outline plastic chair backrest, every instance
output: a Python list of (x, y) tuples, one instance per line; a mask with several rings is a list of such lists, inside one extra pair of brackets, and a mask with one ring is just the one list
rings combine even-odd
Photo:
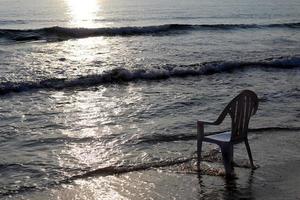
[(230, 113), (229, 114), (232, 120), (231, 133), (231, 141), (238, 141), (243, 140), (247, 137), (249, 121), (250, 121), (250, 117), (255, 114), (258, 108), (258, 98), (256, 94), (252, 91), (248, 90), (244, 90), (229, 103), (224, 110), (222, 114), (223, 115)]

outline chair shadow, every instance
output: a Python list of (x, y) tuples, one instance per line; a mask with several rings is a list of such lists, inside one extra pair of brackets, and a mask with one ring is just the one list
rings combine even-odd
[(245, 174), (240, 178), (238, 177), (228, 179), (228, 178), (223, 177), (221, 181), (223, 181), (224, 185), (220, 187), (221, 186), (217, 186), (214, 190), (210, 184), (209, 188), (205, 183), (205, 180), (203, 180), (203, 174), (202, 176), (199, 172), (198, 174), (198, 178), (200, 187), (199, 195), (199, 199), (216, 199), (233, 200), (238, 199), (251, 200), (256, 198), (253, 195), (252, 187), (253, 183), (253, 179), (254, 171), (252, 170)]

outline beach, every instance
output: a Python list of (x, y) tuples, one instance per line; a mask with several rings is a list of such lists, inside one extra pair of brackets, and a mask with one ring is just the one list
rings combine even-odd
[[(87, 178), (79, 178), (72, 183), (55, 186), (39, 191), (25, 191), (18, 195), (4, 198), (7, 199), (49, 199), (53, 200), (62, 199), (292, 199), (299, 199), (300, 195), (298, 186), (300, 182), (299, 175), (300, 158), (297, 152), (299, 148), (299, 143), (293, 142), (295, 137), (298, 137), (299, 130), (275, 130), (271, 131), (257, 131), (250, 134), (250, 142), (255, 160), (255, 164), (260, 167), (253, 171), (251, 169), (243, 167), (235, 167), (236, 179), (226, 180), (224, 176), (214, 175), (202, 175), (199, 177), (196, 171), (191, 170), (192, 168), (188, 162), (183, 164), (185, 168), (176, 165), (167, 167), (156, 168), (152, 168), (145, 170), (112, 175), (95, 174), (94, 176)], [(245, 162), (247, 155), (244, 145), (240, 144), (235, 148), (236, 156), (235, 161), (240, 162)], [(278, 152), (278, 145), (282, 145), (282, 133), (285, 136), (284, 143), (288, 143), (289, 148), (282, 149)], [(222, 165), (216, 165), (204, 162), (203, 165), (209, 165), (216, 168), (222, 168)], [(270, 137), (272, 137), (272, 144), (268, 144), (268, 149), (264, 148), (266, 144), (270, 142)]]
[[(179, 0), (84, 0), (27, 0), (23, 2), (16, 0), (0, 0), (0, 192), (0, 199), (226, 199), (299, 199), (299, 169), (300, 67), (300, 5), (298, 0), (289, 0), (282, 2), (275, 0), (249, 1)], [(214, 121), (229, 102), (243, 90), (252, 90), (257, 94), (259, 103), (258, 111), (250, 120), (249, 141), (255, 164), (260, 167), (252, 172), (249, 166), (247, 153), (243, 143), (236, 145), (234, 152), (236, 164), (236, 179), (229, 182), (225, 181), (220, 150), (215, 146), (207, 144), (203, 145), (204, 159), (200, 179), (195, 169), (197, 120)], [(205, 126), (205, 133), (227, 130), (231, 128), (231, 120), (229, 115), (221, 126)]]

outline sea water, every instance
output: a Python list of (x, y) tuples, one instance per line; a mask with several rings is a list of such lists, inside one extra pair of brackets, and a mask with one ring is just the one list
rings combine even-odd
[[(194, 138), (196, 131), (196, 119), (214, 120), (230, 100), (242, 90), (251, 89), (258, 94), (260, 101), (259, 110), (251, 122), (250, 127), (257, 130), (292, 129), (299, 127), (300, 108), (299, 104), (300, 90), (299, 86), (300, 76), (300, 2), (296, 0), (279, 1), (275, 0), (254, 1), (178, 0), (87, 0), (83, 1), (75, 0), (0, 0), (0, 142), (0, 196), (5, 197), (19, 193), (54, 187), (95, 170), (115, 166), (143, 166), (191, 158), (196, 149)], [(261, 160), (261, 165), (270, 162)], [(229, 123), (222, 128), (229, 128)], [(295, 137), (295, 141), (299, 142), (299, 138)]]

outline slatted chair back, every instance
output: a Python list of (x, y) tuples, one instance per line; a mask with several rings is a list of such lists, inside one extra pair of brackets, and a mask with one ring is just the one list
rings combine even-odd
[(253, 92), (249, 90), (244, 90), (229, 103), (224, 110), (221, 115), (225, 116), (225, 115), (229, 114), (232, 120), (231, 132), (231, 141), (236, 142), (240, 142), (247, 138), (248, 128), (250, 117), (255, 114), (258, 108), (258, 99), (257, 95)]
[[(245, 143), (249, 158), (252, 170), (256, 168), (254, 165), (252, 156), (247, 136), (248, 132), (248, 127), (251, 116), (255, 114), (258, 108), (258, 99), (257, 95), (253, 92), (249, 90), (244, 90), (230, 102), (219, 116), (216, 121), (212, 122), (208, 122), (199, 120), (197, 122), (197, 156), (198, 160), (197, 164), (197, 168), (200, 172), (200, 166), (202, 146), (202, 142), (214, 143), (220, 146), (222, 154), (226, 175), (226, 176), (231, 177), (233, 170), (233, 145), (241, 142)], [(230, 115), (232, 121), (231, 134), (228, 132), (218, 133), (204, 136), (204, 125), (220, 125), (223, 121), (227, 115)]]

